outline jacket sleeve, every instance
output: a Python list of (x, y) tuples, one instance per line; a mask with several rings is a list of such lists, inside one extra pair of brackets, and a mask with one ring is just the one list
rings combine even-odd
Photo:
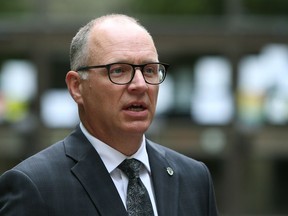
[(37, 187), (33, 181), (24, 173), (18, 170), (13, 169), (6, 172), (0, 178), (0, 216), (40, 216), (38, 215), (44, 216), (48, 215), (46, 211), (45, 203)]
[(208, 193), (209, 197), (208, 204), (209, 202), (208, 211), (208, 215), (211, 216), (217, 216), (219, 215), (217, 207), (215, 195), (213, 183), (211, 175), (207, 167), (203, 162), (202, 164), (204, 167), (206, 171), (208, 178), (208, 189), (209, 189)]

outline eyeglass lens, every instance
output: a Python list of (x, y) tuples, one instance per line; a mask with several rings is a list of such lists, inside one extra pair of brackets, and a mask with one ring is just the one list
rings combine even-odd
[[(112, 82), (119, 84), (125, 84), (131, 82), (134, 76), (134, 66), (133, 66), (129, 64), (121, 63), (117, 63), (115, 64), (111, 64), (109, 68), (109, 78), (110, 78)], [(161, 64), (155, 63), (151, 63), (153, 64), (148, 64), (144, 66), (140, 69), (146, 82), (152, 84), (158, 84), (162, 82), (164, 80), (165, 76), (165, 66)]]

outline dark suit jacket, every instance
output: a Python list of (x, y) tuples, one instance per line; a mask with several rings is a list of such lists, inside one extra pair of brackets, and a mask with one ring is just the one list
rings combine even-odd
[[(112, 216), (123, 216), (127, 215), (125, 208), (111, 178), (98, 154), (83, 134), (78, 126), (75, 131), (63, 140), (57, 143), (29, 158), (5, 173), (0, 178), (0, 216), (95, 216), (99, 215)], [(147, 150), (151, 167), (153, 184), (155, 192), (157, 208), (159, 216), (215, 216), (217, 213), (212, 182), (209, 172), (205, 165), (171, 150), (147, 140)], [(174, 171), (173, 175), (169, 175), (167, 171), (167, 167), (171, 167)]]

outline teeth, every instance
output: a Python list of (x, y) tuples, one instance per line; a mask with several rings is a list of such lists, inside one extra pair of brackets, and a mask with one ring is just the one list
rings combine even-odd
[(140, 105), (132, 105), (132, 106), (128, 108), (128, 110), (135, 111), (142, 111), (144, 108)]

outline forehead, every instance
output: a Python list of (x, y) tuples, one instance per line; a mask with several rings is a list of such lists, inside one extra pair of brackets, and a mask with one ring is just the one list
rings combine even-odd
[(108, 20), (94, 27), (90, 35), (89, 42), (90, 54), (92, 58), (100, 61), (99, 63), (103, 63), (102, 61), (113, 61), (113, 59), (121, 61), (121, 57), (124, 61), (127, 58), (151, 58), (151, 60), (156, 61), (158, 57), (156, 49), (152, 38), (148, 32), (143, 28), (135, 23), (127, 21), (118, 20)]

